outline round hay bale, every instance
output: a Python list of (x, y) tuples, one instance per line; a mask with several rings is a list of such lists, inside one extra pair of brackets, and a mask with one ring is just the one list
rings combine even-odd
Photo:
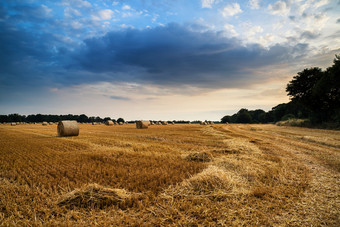
[(43, 127), (44, 126), (47, 126), (49, 124), (46, 122), (42, 122)]
[(136, 121), (136, 128), (139, 129), (147, 129), (150, 124), (150, 121)]
[(60, 121), (58, 124), (57, 130), (58, 132), (58, 136), (62, 137), (69, 136), (78, 136), (79, 134), (79, 129), (77, 121)]
[(13, 122), (12, 121), (11, 126), (16, 126), (16, 124), (17, 123)]
[(53, 125), (53, 122), (49, 122), (49, 125)]
[(120, 125), (121, 125), (125, 124), (122, 122), (117, 123)]
[(169, 124), (165, 121), (161, 122), (162, 125), (167, 125)]
[(105, 125), (109, 126), (113, 126), (114, 124), (112, 120), (107, 120), (106, 122), (105, 120)]

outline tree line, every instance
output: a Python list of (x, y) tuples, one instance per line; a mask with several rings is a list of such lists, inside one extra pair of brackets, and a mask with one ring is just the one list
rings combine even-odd
[(221, 120), (222, 123), (265, 123), (283, 121), (293, 118), (306, 119), (313, 125), (329, 124), (332, 127), (340, 127), (340, 55), (335, 55), (332, 67), (328, 67), (325, 71), (318, 67), (307, 68), (300, 72), (287, 84), (286, 91), (291, 100), (290, 102), (277, 105), (267, 112), (260, 109), (255, 110), (241, 109), (236, 114), (224, 116)]
[(57, 122), (63, 120), (75, 120), (78, 122), (84, 123), (89, 122), (103, 122), (107, 120), (111, 120), (114, 122), (124, 122), (126, 121), (122, 118), (118, 118), (117, 120), (109, 117), (102, 118), (98, 116), (96, 117), (93, 116), (89, 117), (84, 114), (78, 115), (69, 114), (65, 115), (37, 114), (32, 114), (27, 116), (18, 114), (19, 113), (13, 113), (15, 114), (4, 115), (0, 115), (0, 122), (4, 122), (2, 123), (9, 122), (45, 122), (43, 121), (50, 122)]

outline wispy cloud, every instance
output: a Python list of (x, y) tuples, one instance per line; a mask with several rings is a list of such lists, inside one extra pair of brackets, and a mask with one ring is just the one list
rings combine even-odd
[(128, 101), (131, 100), (130, 98), (121, 96), (110, 96), (111, 99), (120, 100)]

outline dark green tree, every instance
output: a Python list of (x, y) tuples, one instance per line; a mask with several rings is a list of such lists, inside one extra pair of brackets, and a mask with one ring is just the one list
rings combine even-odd
[(252, 118), (248, 110), (243, 108), (244, 109), (239, 110), (237, 114), (237, 118), (236, 121), (238, 123), (250, 123), (252, 122)]
[(225, 116), (221, 118), (221, 123), (228, 123), (226, 122), (231, 123), (231, 117), (228, 115)]
[(117, 121), (119, 124), (120, 122), (124, 123), (126, 121), (122, 118), (118, 118)]
[(295, 101), (305, 106), (311, 110), (315, 110), (318, 106), (318, 100), (313, 99), (313, 94), (318, 83), (323, 76), (324, 74), (320, 68), (316, 67), (313, 68), (305, 69), (302, 71), (297, 73), (297, 75), (293, 77), (293, 80), (289, 82), (286, 88), (286, 90), (292, 101)]

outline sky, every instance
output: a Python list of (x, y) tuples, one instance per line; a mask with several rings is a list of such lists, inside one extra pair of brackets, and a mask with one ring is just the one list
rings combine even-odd
[(298, 72), (310, 67), (318, 67), (325, 69), (331, 65), (336, 54), (340, 54), (340, 0), (176, 0), (59, 0), (1, 0), (0, 5), (0, 114), (85, 114), (89, 116), (110, 117), (114, 119), (122, 117), (126, 120), (148, 119), (161, 120), (220, 120), (223, 116), (235, 113), (241, 108), (270, 110), (273, 106), (290, 101), (285, 91), (287, 84)]

